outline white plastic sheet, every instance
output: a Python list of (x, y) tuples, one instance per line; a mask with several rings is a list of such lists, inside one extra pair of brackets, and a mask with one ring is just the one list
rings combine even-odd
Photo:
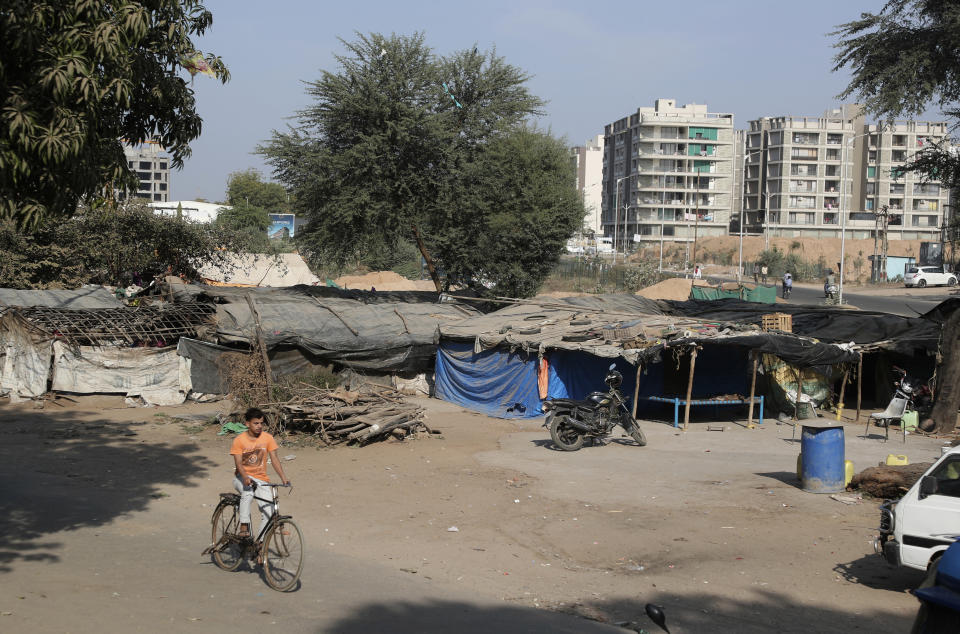
[(50, 372), (51, 341), (36, 341), (25, 331), (16, 329), (5, 332), (3, 342), (5, 353), (3, 360), (2, 374), (0, 374), (0, 387), (4, 393), (9, 393), (13, 401), (22, 398), (30, 398), (42, 396), (47, 390), (47, 384)]
[(160, 405), (175, 405), (183, 403), (191, 387), (188, 361), (178, 356), (175, 348), (122, 348), (116, 347), (100, 348), (81, 346), (77, 351), (60, 342), (55, 342), (54, 347), (54, 359), (53, 390), (80, 393), (122, 393), (129, 397), (140, 396), (147, 404)]

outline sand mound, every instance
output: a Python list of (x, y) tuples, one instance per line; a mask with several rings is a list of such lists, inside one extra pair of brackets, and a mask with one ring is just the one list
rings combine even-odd
[(688, 279), (674, 278), (670, 278), (636, 292), (636, 295), (650, 299), (683, 301), (688, 299), (690, 295), (692, 284), (692, 280)]
[(343, 288), (358, 290), (368, 290), (413, 291), (418, 290), (435, 291), (435, 286), (431, 280), (422, 280), (418, 281), (410, 280), (392, 271), (376, 271), (363, 275), (343, 276), (334, 280), (336, 284)]

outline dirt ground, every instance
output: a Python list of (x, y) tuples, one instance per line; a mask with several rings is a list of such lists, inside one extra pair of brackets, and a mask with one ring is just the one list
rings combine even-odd
[[(298, 592), (275, 594), (249, 569), (224, 573), (199, 554), (209, 541), (209, 519), (218, 492), (230, 490), (229, 437), (203, 421), (230, 404), (214, 403), (155, 409), (125, 409), (119, 397), (88, 397), (45, 404), (0, 405), (0, 428), (5, 439), (0, 472), (7, 488), (0, 504), (7, 526), (0, 540), (0, 631), (11, 632), (179, 631), (236, 631), (237, 627), (280, 628), (285, 632), (454, 631), (615, 631), (595, 621), (650, 632), (658, 630), (642, 613), (647, 601), (665, 605), (671, 632), (871, 632), (908, 630), (918, 603), (907, 591), (920, 583), (922, 573), (888, 568), (870, 547), (879, 517), (876, 500), (850, 506), (800, 490), (794, 473), (800, 433), (767, 419), (758, 430), (746, 430), (743, 421), (704, 411), (685, 433), (660, 420), (643, 423), (650, 444), (642, 449), (623, 439), (568, 454), (554, 450), (539, 420), (507, 421), (492, 419), (435, 399), (419, 399), (442, 438), (383, 443), (363, 448), (316, 449), (287, 441), (280, 451), (295, 488), (281, 503), (304, 531), (309, 553)], [(939, 441), (916, 436), (884, 442), (875, 432), (865, 440), (863, 425), (847, 421), (846, 452), (859, 471), (896, 452), (920, 463), (939, 455)], [(707, 431), (707, 423), (721, 420), (725, 431)]]

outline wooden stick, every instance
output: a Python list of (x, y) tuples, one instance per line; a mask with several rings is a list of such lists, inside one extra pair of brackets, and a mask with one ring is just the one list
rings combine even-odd
[(251, 293), (246, 293), (246, 299), (250, 308), (253, 319), (254, 317), (256, 342), (261, 354), (264, 363), (265, 379), (268, 398), (272, 395), (272, 373), (265, 343), (262, 331), (260, 315)]
[(754, 409), (754, 404), (756, 381), (758, 368), (759, 356), (755, 352), (752, 353), (753, 359), (752, 374), (749, 405), (748, 416), (748, 422), (747, 424), (748, 428), (752, 428), (752, 421)]
[(359, 336), (359, 332), (355, 329), (338, 313), (332, 308), (321, 303), (317, 297), (312, 297), (318, 305), (332, 313), (338, 320), (356, 336)]
[(691, 353), (690, 366), (686, 396), (686, 401), (684, 417), (684, 431), (686, 431), (688, 427), (690, 410), (691, 407), (690, 403), (692, 392), (692, 387), (694, 376), (695, 366), (697, 354), (697, 348), (695, 345)]
[(802, 367), (794, 372), (795, 376), (797, 380), (797, 398), (795, 406), (794, 417), (794, 421), (799, 421), (799, 409), (801, 401), (803, 395), (802, 380)]
[(845, 388), (848, 378), (849, 372), (848, 368), (844, 373), (843, 377), (843, 381), (841, 387), (837, 409), (837, 413), (836, 420), (839, 421), (842, 419), (842, 413), (844, 406), (844, 402)]
[(635, 384), (635, 388), (633, 397), (632, 410), (632, 416), (635, 420), (637, 410), (638, 398), (641, 374), (643, 368), (642, 363), (638, 362), (637, 367), (637, 371)]
[(860, 353), (858, 362), (857, 379), (857, 409), (855, 422), (859, 422), (861, 410), (861, 396), (863, 359), (862, 353)]

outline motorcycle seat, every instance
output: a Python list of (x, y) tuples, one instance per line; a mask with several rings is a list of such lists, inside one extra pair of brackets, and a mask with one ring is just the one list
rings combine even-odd
[(550, 403), (552, 404), (554, 409), (561, 408), (572, 408), (583, 407), (590, 408), (595, 405), (591, 402), (586, 400), (582, 400), (563, 398), (559, 398), (555, 399), (550, 399)]

